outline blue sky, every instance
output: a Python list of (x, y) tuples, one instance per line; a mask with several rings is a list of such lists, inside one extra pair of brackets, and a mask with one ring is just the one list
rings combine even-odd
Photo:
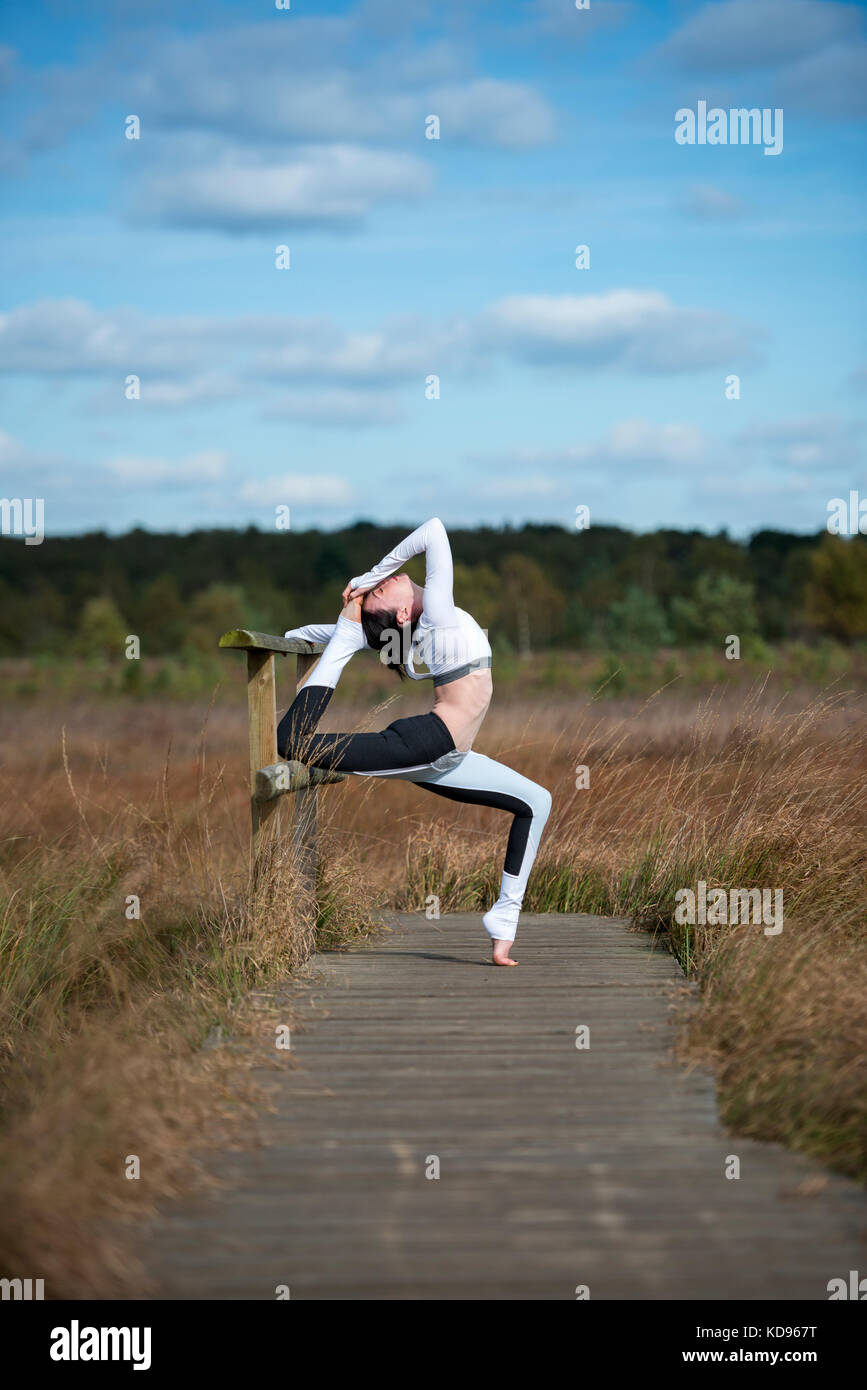
[[(613, 0), (500, 2), (369, 0), (356, 4), (193, 3), (5, 0), (0, 41), (2, 228), (5, 290), (0, 317), (0, 489), (4, 496), (44, 497), (48, 533), (274, 523), (276, 506), (289, 505), (294, 528), (441, 516), (450, 526), (546, 520), (570, 526), (580, 504), (597, 520), (646, 530), (662, 525), (746, 534), (764, 525), (809, 532), (825, 525), (827, 500), (865, 487), (864, 122), (867, 114), (866, 7), (829, 0)], [(782, 109), (783, 152), (767, 156), (760, 144), (679, 145), (674, 138), (676, 110), (712, 107)], [(576, 269), (575, 246), (590, 246), (590, 268)], [(289, 245), (291, 269), (275, 268), (277, 246)], [(128, 375), (140, 377), (141, 399), (124, 397)], [(440, 117), (440, 139), (424, 138), (429, 115)], [(726, 378), (740, 377), (740, 399), (726, 399)], [(140, 118), (140, 140), (125, 138), (128, 116)], [(440, 377), (440, 399), (425, 397), (428, 376)]]

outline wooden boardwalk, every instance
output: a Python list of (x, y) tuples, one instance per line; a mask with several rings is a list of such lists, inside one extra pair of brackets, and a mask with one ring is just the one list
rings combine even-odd
[[(454, 915), (435, 922), (407, 915), (393, 919), (394, 931), (346, 954), (317, 957), (284, 996), (295, 1022), (285, 1071), (256, 1073), (273, 1091), (276, 1113), (263, 1117), (261, 1149), (217, 1155), (207, 1166), (227, 1184), (213, 1195), (167, 1208), (149, 1232), (145, 1259), (160, 1298), (274, 1299), (277, 1285), (289, 1285), (292, 1299), (574, 1299), (578, 1285), (587, 1285), (592, 1299), (827, 1299), (827, 1280), (867, 1268), (867, 1197), (858, 1186), (774, 1145), (727, 1136), (719, 1121), (712, 1076), (672, 1061), (673, 1015), (686, 996), (683, 976), (666, 950), (617, 920), (579, 915), (525, 916), (520, 927), (517, 971), (491, 969), (479, 916)], [(725, 1178), (727, 1155), (740, 1157), (740, 1179)], [(589, 1049), (575, 1048), (577, 1026), (589, 1027)], [(428, 1177), (435, 1156), (441, 1176)]]

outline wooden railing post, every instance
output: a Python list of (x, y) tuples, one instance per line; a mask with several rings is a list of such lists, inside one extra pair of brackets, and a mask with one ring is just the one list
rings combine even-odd
[(248, 649), (247, 654), (247, 689), (248, 699), (252, 840), (254, 863), (258, 863), (266, 845), (280, 830), (280, 799), (259, 803), (255, 796), (255, 782), (258, 769), (277, 762), (276, 721), (276, 690), (274, 653), (259, 649)]
[(304, 684), (324, 647), (304, 640), (239, 629), (223, 634), (219, 647), (246, 651), (249, 726), (250, 796), (254, 866), (258, 866), (263, 851), (272, 838), (280, 833), (280, 799), (287, 791), (295, 794), (293, 821), (293, 853), (298, 872), (311, 895), (315, 895), (317, 866), (318, 803), (317, 788), (319, 784), (344, 780), (344, 774), (309, 767), (299, 762), (278, 762), (276, 739), (277, 724), (276, 709), (275, 653), (297, 655), (297, 688)]
[[(294, 860), (297, 872), (307, 892), (315, 896), (317, 879), (318, 855), (318, 789), (314, 784), (296, 791), (294, 799), (293, 822), (292, 828)], [(296, 692), (304, 685), (317, 661), (317, 655), (298, 654), (296, 666)]]

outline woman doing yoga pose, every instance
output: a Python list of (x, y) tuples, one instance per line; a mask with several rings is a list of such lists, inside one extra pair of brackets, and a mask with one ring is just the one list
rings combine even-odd
[[(471, 749), (492, 697), (491, 650), (486, 635), (472, 617), (454, 604), (451, 550), (443, 523), (435, 517), (413, 532), (368, 572), (349, 581), (343, 595), (345, 605), (336, 624), (313, 624), (291, 630), (285, 636), (327, 643), (309, 679), (278, 726), (278, 750), (282, 758), (300, 760), (312, 766), (366, 776), (391, 777), (409, 781), (449, 799), (506, 810), (513, 814), (499, 896), (482, 921), (493, 942), (493, 963), (504, 966), (516, 965), (510, 952), (529, 875), (552, 803), (549, 791), (504, 765)], [(428, 714), (399, 719), (378, 733), (315, 733), (345, 665), (364, 646), (379, 650), (382, 660), (412, 679), (433, 678), (435, 708)], [(413, 556), (425, 552), (426, 577), (423, 589), (397, 570)], [(414, 660), (427, 664), (427, 674), (414, 671)]]

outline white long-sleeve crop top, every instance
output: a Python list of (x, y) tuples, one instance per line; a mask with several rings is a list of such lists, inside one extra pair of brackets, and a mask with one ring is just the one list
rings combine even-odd
[[(454, 604), (452, 556), (446, 530), (439, 518), (434, 517), (416, 529), (369, 571), (350, 580), (352, 588), (372, 589), (416, 555), (424, 552), (426, 569), (422, 613), (413, 632), (412, 650), (405, 668), (411, 679), (432, 678), (436, 686), (458, 679), (468, 672), (491, 666), (491, 648), (484, 632), (470, 615)], [(327, 644), (315, 671), (315, 684), (336, 686), (342, 669), (356, 651), (367, 645), (361, 625), (341, 616), (336, 624), (313, 624), (291, 630), (284, 635)], [(414, 660), (422, 661), (428, 668), (427, 672), (415, 672)]]

